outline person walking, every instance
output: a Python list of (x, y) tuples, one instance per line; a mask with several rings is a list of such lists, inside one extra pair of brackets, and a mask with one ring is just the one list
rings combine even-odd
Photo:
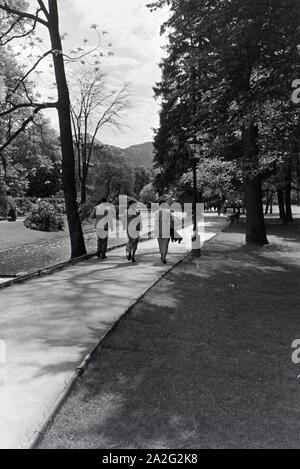
[(135, 257), (139, 242), (140, 238), (140, 234), (142, 230), (142, 220), (140, 212), (136, 208), (136, 201), (132, 199), (128, 201), (128, 206), (123, 216), (123, 226), (127, 233), (128, 238), (128, 242), (126, 246), (126, 254), (128, 261), (136, 262)]
[(106, 254), (107, 252), (108, 242), (109, 230), (113, 231), (113, 218), (110, 204), (108, 204), (106, 198), (102, 198), (92, 211), (91, 218), (95, 219), (95, 224), (97, 235), (97, 257), (103, 259), (107, 258)]
[[(180, 245), (183, 240), (182, 236), (178, 233), (177, 229), (178, 223), (176, 219), (176, 214), (175, 216), (174, 210), (171, 210), (170, 232), (170, 235), (172, 243), (176, 243), (177, 241)], [(182, 226), (182, 221), (181, 224)]]
[(163, 264), (168, 264), (166, 259), (168, 252), (169, 245), (171, 236), (171, 212), (167, 204), (165, 199), (161, 199), (159, 202), (159, 208), (155, 214), (155, 235), (158, 240), (159, 249), (161, 257)]

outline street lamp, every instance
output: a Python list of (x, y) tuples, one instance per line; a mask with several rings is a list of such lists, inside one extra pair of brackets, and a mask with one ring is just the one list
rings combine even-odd
[(201, 257), (201, 240), (198, 228), (197, 211), (198, 196), (197, 181), (197, 163), (200, 158), (200, 149), (201, 143), (193, 141), (188, 141), (187, 145), (189, 156), (192, 161), (193, 186), (193, 208), (192, 212), (193, 220), (193, 232), (191, 240), (192, 242), (192, 248), (191, 252), (193, 257)]

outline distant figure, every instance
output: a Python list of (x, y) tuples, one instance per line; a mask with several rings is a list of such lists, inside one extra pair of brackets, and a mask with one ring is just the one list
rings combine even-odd
[(171, 210), (170, 236), (171, 238), (172, 243), (177, 242), (178, 242), (180, 245), (183, 240), (183, 239), (176, 229), (176, 222), (175, 215), (173, 210)]
[(109, 230), (113, 230), (113, 218), (110, 206), (107, 202), (107, 198), (102, 198), (99, 202), (97, 206), (92, 210), (91, 218), (95, 219), (95, 225), (98, 239), (97, 246), (97, 257), (102, 259), (106, 259), (108, 240)]
[(140, 212), (136, 208), (136, 201), (130, 200), (128, 203), (128, 207), (124, 214), (122, 219), (123, 225), (127, 232), (128, 240), (126, 247), (126, 253), (128, 261), (136, 262), (135, 256), (140, 238), (140, 234), (142, 230), (142, 220)]
[(7, 217), (7, 221), (12, 222), (16, 222), (17, 218), (17, 216), (15, 208), (11, 208), (8, 210)]
[(7, 209), (6, 218), (7, 216), (7, 221), (11, 222), (15, 222), (17, 219), (17, 213), (15, 205), (14, 200), (12, 197), (10, 192), (8, 190), (7, 192), (7, 206), (6, 211)]
[(162, 198), (159, 202), (159, 208), (155, 215), (155, 235), (158, 239), (159, 249), (161, 257), (163, 264), (167, 264), (166, 258), (168, 251), (171, 235), (171, 212), (166, 203)]

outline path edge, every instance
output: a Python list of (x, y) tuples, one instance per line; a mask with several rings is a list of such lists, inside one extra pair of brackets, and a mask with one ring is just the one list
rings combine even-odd
[[(57, 264), (28, 274), (15, 277), (7, 281), (0, 284), (0, 291), (5, 289), (16, 284), (22, 283), (30, 280), (36, 278), (43, 276), (51, 275), (56, 272), (60, 271), (77, 264), (91, 259), (96, 256), (96, 252), (87, 254), (77, 258), (71, 259), (62, 263)], [(108, 248), (107, 252), (110, 252), (116, 249), (127, 246), (127, 240), (117, 245)], [(149, 237), (145, 238), (141, 238), (139, 242), (147, 241), (152, 234), (153, 233), (149, 232), (144, 234)]]
[[(21, 448), (26, 449), (36, 449), (46, 433), (50, 428), (55, 418), (72, 391), (79, 377), (83, 375), (96, 352), (101, 346), (104, 340), (111, 334), (133, 309), (146, 295), (154, 287), (166, 276), (185, 260), (189, 258), (194, 259), (189, 251), (181, 259), (171, 266), (149, 285), (140, 296), (132, 300), (130, 304), (115, 323), (104, 333), (83, 360), (80, 365), (76, 368), (61, 394), (52, 408), (48, 413), (40, 427), (35, 431), (36, 435), (26, 444)], [(220, 234), (229, 228), (230, 224), (228, 223), (227, 225), (208, 240), (205, 244), (209, 243), (213, 240)], [(79, 261), (91, 258), (95, 255), (90, 254), (78, 259), (70, 262)], [(111, 250), (124, 246), (124, 245), (115, 246), (110, 249)], [(66, 265), (71, 265), (69, 260)]]
[(77, 367), (65, 389), (52, 408), (45, 419), (44, 423), (41, 426), (36, 435), (25, 449), (37, 449), (38, 445), (49, 428), (50, 428), (53, 421), (64, 403), (69, 396), (74, 386), (78, 379), (84, 372), (91, 361), (92, 361), (93, 357), (104, 341), (118, 326), (133, 309), (146, 295), (149, 291), (176, 267), (186, 259), (192, 255), (187, 252), (181, 259), (171, 266), (149, 285), (139, 297), (134, 299), (118, 319), (101, 337), (86, 356), (78, 367)]

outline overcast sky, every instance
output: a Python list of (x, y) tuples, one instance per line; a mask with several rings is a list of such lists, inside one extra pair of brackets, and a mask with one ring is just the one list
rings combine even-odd
[(59, 3), (62, 33), (69, 33), (63, 47), (67, 49), (80, 45), (84, 38), (88, 38), (90, 46), (96, 39), (95, 31), (91, 30), (91, 24), (99, 24), (99, 31), (106, 30), (110, 32), (105, 41), (111, 41), (114, 56), (104, 59), (102, 66), (107, 74), (107, 81), (115, 87), (120, 86), (125, 82), (130, 82), (130, 96), (131, 106), (123, 120), (125, 126), (119, 131), (103, 130), (99, 137), (101, 141), (124, 148), (131, 145), (153, 140), (153, 127), (157, 127), (159, 104), (154, 101), (152, 86), (160, 79), (160, 70), (158, 65), (164, 53), (161, 48), (165, 40), (159, 36), (160, 27), (166, 18), (167, 11), (150, 12), (146, 5), (150, 0), (60, 0)]

